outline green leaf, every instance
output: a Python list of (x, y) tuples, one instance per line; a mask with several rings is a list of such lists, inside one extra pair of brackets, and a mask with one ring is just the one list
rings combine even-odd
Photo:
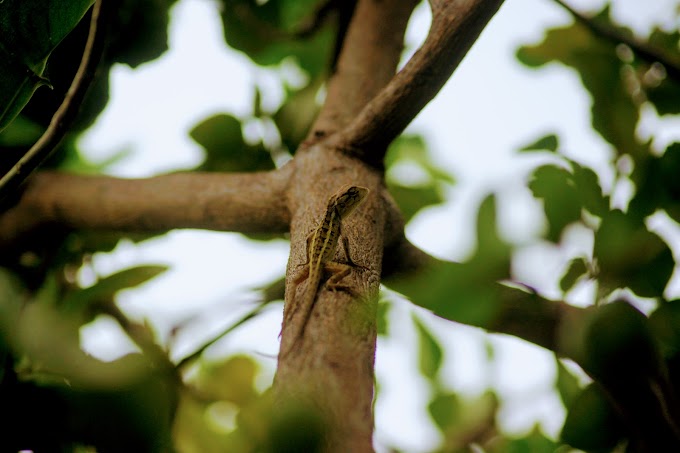
[(387, 336), (389, 333), (389, 320), (388, 316), (391, 308), (391, 303), (382, 299), (378, 304), (377, 313), (377, 334), (383, 336)]
[(394, 165), (402, 163), (407, 163), (415, 166), (427, 174), (431, 180), (443, 183), (454, 184), (455, 180), (451, 175), (444, 171), (440, 165), (432, 161), (425, 139), (420, 135), (403, 134), (390, 144), (385, 159), (385, 165), (388, 170)]
[(428, 328), (413, 314), (412, 318), (418, 334), (419, 342), (419, 369), (422, 375), (429, 379), (430, 381), (435, 382), (442, 363), (442, 348)]
[(555, 360), (557, 368), (557, 380), (556, 385), (561, 400), (565, 407), (570, 407), (581, 391), (581, 387), (579, 384), (578, 380), (564, 365), (556, 356)]
[(646, 317), (629, 303), (622, 301), (617, 301), (598, 307), (586, 322), (583, 337), (583, 357), (577, 360), (589, 374), (602, 381), (611, 381), (620, 383), (627, 381), (645, 381), (649, 376), (660, 376), (660, 353)]
[[(646, 84), (643, 76), (641, 87), (647, 96), (647, 100), (651, 102), (660, 115), (671, 115), (680, 113), (680, 82), (671, 77), (666, 76), (659, 84)], [(652, 30), (648, 40), (649, 45), (655, 48), (665, 51), (667, 55), (675, 59), (675, 64), (680, 63), (680, 59), (678, 56), (678, 47), (680, 43), (680, 32), (676, 30), (669, 32), (657, 27)], [(643, 62), (643, 67), (646, 71), (650, 68), (647, 62)]]
[(565, 169), (551, 165), (546, 165), (535, 170), (529, 185), (535, 198), (543, 199), (545, 213), (548, 221), (549, 229), (547, 235), (548, 239), (557, 243), (565, 227), (581, 219), (581, 212), (582, 206), (571, 174)]
[[(424, 138), (419, 135), (402, 135), (391, 144), (388, 150), (385, 161), (388, 189), (399, 207), (407, 223), (419, 211), (425, 207), (439, 204), (444, 201), (442, 194), (444, 187), (455, 183), (453, 177), (441, 169), (441, 166), (432, 161)], [(403, 181), (396, 169), (401, 169), (420, 176), (420, 181)]]
[(110, 302), (118, 291), (138, 286), (152, 279), (167, 270), (167, 266), (153, 265), (146, 265), (126, 269), (101, 279), (93, 285), (87, 288), (73, 291), (66, 296), (62, 302), (62, 306), (69, 311), (74, 312), (79, 312), (93, 304)]
[(589, 168), (584, 167), (573, 161), (567, 160), (571, 167), (571, 171), (554, 165), (544, 165), (535, 170), (529, 183), (529, 187), (536, 198), (543, 199), (545, 213), (548, 221), (549, 229), (547, 235), (548, 239), (554, 242), (559, 241), (561, 234), (565, 227), (582, 219), (582, 210), (585, 209), (596, 215), (602, 216), (609, 211), (609, 197), (603, 195), (596, 173)]
[(559, 146), (559, 141), (557, 135), (552, 133), (538, 139), (534, 142), (519, 149), (520, 152), (543, 151), (547, 151), (556, 152)]
[(599, 450), (610, 451), (624, 435), (625, 429), (622, 423), (601, 387), (596, 384), (590, 384), (578, 395), (570, 406), (561, 434), (561, 439), (572, 447), (588, 451)]
[(588, 269), (587, 264), (584, 258), (580, 257), (571, 260), (569, 266), (567, 270), (563, 276), (560, 281), (560, 289), (565, 293), (571, 289), (577, 281), (580, 278), (588, 273)]
[(676, 356), (680, 351), (680, 300), (675, 300), (661, 304), (658, 309), (653, 312), (649, 319), (649, 324), (652, 331), (659, 342), (662, 353), (667, 358)]
[(112, 30), (108, 37), (106, 58), (109, 63), (117, 62), (126, 64), (134, 68), (146, 62), (157, 58), (168, 49), (168, 35), (169, 13), (176, 0), (119, 0), (116, 5), (115, 12), (111, 17)]
[(680, 143), (673, 143), (667, 147), (663, 155), (659, 157), (653, 156), (636, 167), (631, 177), (637, 186), (637, 191), (629, 205), (629, 213), (642, 220), (659, 209), (665, 209), (674, 220), (680, 222), (680, 180), (677, 176), (680, 172)]
[(301, 38), (286, 28), (295, 26), (306, 18), (307, 14), (301, 14), (300, 7), (305, 5), (293, 5), (292, 1), (274, 0), (262, 3), (251, 0), (222, 0), (221, 15), (224, 27), (225, 41), (233, 48), (244, 52), (257, 64), (265, 66), (278, 64), (285, 58), (291, 57), (314, 79), (326, 69), (330, 63), (335, 36), (335, 24), (327, 23), (310, 36)]
[(315, 82), (311, 83), (302, 89), (294, 92), (290, 94), (285, 102), (273, 116), (272, 118), (278, 129), (283, 143), (292, 154), (296, 151), (299, 145), (305, 138), (319, 111), (320, 107), (317, 101), (317, 97), (321, 84), (322, 79), (320, 78)]
[(510, 277), (510, 266), (511, 248), (499, 238), (496, 231), (495, 210), (495, 202), (493, 197), (487, 197), (481, 204), (478, 215), (477, 227), (478, 247), (473, 257), (465, 263), (435, 262), (424, 268), (416, 275), (401, 278), (390, 283), (390, 287), (409, 297), (414, 303), (432, 311), (437, 315), (450, 320), (480, 327), (489, 327), (499, 315), (503, 306), (502, 299), (503, 295), (502, 286), (496, 282)]
[(216, 363), (202, 363), (196, 382), (196, 389), (212, 399), (229, 401), (239, 406), (243, 406), (251, 402), (257, 397), (258, 393), (255, 387), (255, 379), (258, 373), (258, 365), (251, 358), (244, 355), (239, 355), (228, 358), (228, 360)]
[(460, 419), (462, 415), (461, 411), (462, 407), (458, 397), (455, 393), (437, 393), (432, 399), (428, 405), (428, 411), (433, 420), (440, 431), (445, 432), (450, 428), (456, 425)]
[[(591, 93), (593, 101), (591, 110), (593, 127), (604, 139), (613, 145), (620, 155), (628, 154), (636, 158), (645, 155), (647, 148), (638, 142), (635, 132), (639, 117), (639, 108), (629, 92), (622, 74), (623, 63), (617, 55), (615, 42), (595, 34), (584, 24), (576, 21), (568, 26), (548, 30), (542, 42), (531, 46), (522, 46), (517, 53), (517, 58), (524, 64), (531, 67), (543, 66), (553, 61), (557, 61), (577, 71), (585, 88)], [(609, 28), (615, 28), (627, 35), (632, 32), (611, 22), (609, 15), (609, 4), (593, 19)]]
[(69, 32), (75, 28), (95, 0), (54, 0), (48, 3), (37, 0), (5, 0), (0, 6), (0, 130), (4, 129), (18, 114), (28, 102), (37, 88), (42, 85), (50, 85), (43, 76), (48, 57)]
[(423, 186), (411, 187), (398, 184), (399, 183), (388, 182), (388, 188), (390, 193), (394, 198), (406, 222), (410, 220), (423, 208), (440, 204), (445, 201), (438, 188), (435, 184), (430, 184)]
[(225, 114), (219, 114), (205, 120), (190, 131), (190, 136), (206, 150), (207, 157), (205, 161), (198, 169), (202, 171), (249, 172), (269, 170), (274, 168), (274, 164), (270, 154), (261, 145), (253, 146), (246, 144), (243, 138), (241, 124), (235, 117)]
[(521, 438), (500, 439), (496, 442), (493, 442), (493, 446), (488, 450), (488, 453), (554, 453), (562, 450), (558, 450), (559, 445), (544, 435), (537, 424), (529, 434)]
[(595, 238), (593, 254), (599, 268), (599, 278), (608, 288), (627, 287), (642, 297), (657, 297), (661, 296), (674, 269), (674, 260), (671, 251), (666, 243), (657, 235), (647, 230), (644, 224), (616, 209), (606, 215), (602, 220), (599, 228), (595, 234)]

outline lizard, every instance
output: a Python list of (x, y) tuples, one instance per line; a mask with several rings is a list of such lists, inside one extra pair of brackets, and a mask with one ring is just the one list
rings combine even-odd
[[(301, 265), (306, 267), (293, 281), (294, 287), (291, 293), (295, 296), (298, 285), (306, 278), (307, 285), (298, 309), (302, 309), (304, 318), (291, 343), (291, 348), (303, 336), (306, 325), (311, 315), (314, 303), (322, 280), (324, 269), (329, 269), (334, 273), (328, 280), (328, 286), (334, 289), (338, 287), (338, 282), (348, 274), (351, 269), (349, 265), (333, 261), (340, 238), (342, 220), (348, 217), (361, 203), (370, 190), (362, 186), (345, 185), (330, 198), (325, 213), (318, 225), (310, 234), (307, 239), (307, 261)], [(350, 264), (353, 264), (349, 255), (346, 237), (343, 236), (343, 245), (346, 256)], [(288, 318), (292, 318), (292, 309)]]

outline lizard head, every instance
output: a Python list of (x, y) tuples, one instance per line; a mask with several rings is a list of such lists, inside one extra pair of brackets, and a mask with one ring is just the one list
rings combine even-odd
[(369, 189), (361, 186), (347, 185), (342, 188), (331, 197), (328, 205), (330, 209), (334, 207), (343, 218), (347, 216), (357, 208), (365, 198), (369, 191)]

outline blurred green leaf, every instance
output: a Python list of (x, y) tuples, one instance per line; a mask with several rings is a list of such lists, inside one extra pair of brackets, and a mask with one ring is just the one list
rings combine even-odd
[(430, 381), (435, 382), (442, 363), (442, 357), (443, 355), (441, 346), (427, 327), (413, 314), (412, 319), (418, 333), (419, 345), (419, 369), (422, 375), (429, 379)]
[(591, 384), (584, 389), (574, 400), (570, 406), (561, 435), (561, 439), (573, 447), (588, 451), (597, 450), (610, 451), (616, 445), (626, 432), (622, 422), (619, 418), (604, 392), (598, 384)]
[(644, 380), (648, 377), (661, 375), (660, 371), (660, 354), (646, 317), (629, 303), (622, 301), (616, 301), (597, 308), (584, 326), (583, 349), (583, 357), (577, 360), (589, 374), (602, 381), (614, 381), (620, 383), (627, 380), (635, 381)]
[(390, 193), (394, 198), (406, 222), (413, 218), (420, 210), (426, 207), (440, 204), (445, 201), (438, 188), (433, 184), (423, 186), (411, 187), (388, 182), (388, 188)]
[[(385, 160), (388, 188), (398, 205), (407, 222), (420, 210), (426, 207), (442, 203), (444, 199), (442, 195), (444, 186), (456, 183), (452, 176), (441, 169), (441, 166), (432, 161), (424, 138), (419, 135), (400, 135), (389, 147)], [(399, 168), (409, 170), (421, 176), (422, 181), (412, 183), (402, 182), (394, 170)]]
[[(641, 86), (645, 93), (648, 101), (652, 103), (657, 111), (661, 115), (671, 115), (680, 113), (680, 81), (667, 76), (658, 82), (652, 79), (652, 83), (647, 83), (643, 74)], [(674, 58), (676, 64), (680, 63), (680, 54), (678, 51), (680, 43), (680, 33), (678, 30), (668, 31), (655, 27), (649, 36), (648, 42), (650, 46), (654, 47), (666, 52), (669, 57)], [(642, 63), (645, 70), (649, 70), (650, 66), (647, 62)]]
[(400, 136), (390, 144), (385, 159), (385, 165), (388, 169), (393, 166), (400, 163), (406, 163), (411, 164), (422, 170), (433, 181), (450, 184), (454, 184), (455, 180), (450, 174), (442, 170), (442, 166), (432, 161), (425, 139), (420, 135), (413, 135), (405, 134)]
[(167, 266), (153, 265), (146, 265), (126, 269), (101, 279), (93, 285), (87, 288), (75, 290), (69, 293), (60, 304), (70, 312), (77, 313), (89, 307), (93, 304), (102, 303), (106, 303), (111, 302), (118, 291), (138, 286), (165, 272), (168, 268)]
[(495, 199), (491, 195), (483, 201), (479, 209), (477, 224), (477, 236), (478, 240), (477, 251), (470, 260), (464, 263), (436, 262), (422, 269), (418, 274), (391, 282), (390, 287), (404, 294), (416, 304), (432, 311), (437, 315), (450, 320), (480, 327), (489, 327), (502, 310), (502, 289), (496, 282), (510, 277), (510, 265), (511, 247), (499, 238), (496, 231), (495, 208)]
[(167, 50), (169, 15), (170, 8), (175, 4), (177, 0), (117, 0), (115, 11), (111, 20), (112, 31), (109, 36), (106, 58), (108, 62), (124, 63), (134, 68), (146, 62), (157, 58)]
[(48, 3), (36, 0), (5, 0), (0, 7), (0, 90), (0, 130), (4, 129), (24, 107), (38, 87), (50, 84), (43, 76), (48, 57), (56, 47), (77, 25), (95, 0), (54, 0)]
[(222, 400), (229, 401), (239, 406), (243, 406), (255, 399), (258, 393), (255, 388), (254, 381), (258, 373), (258, 365), (249, 357), (241, 355), (231, 357), (225, 361), (214, 363), (203, 362), (196, 380), (196, 387), (199, 392), (214, 400)]
[[(635, 132), (639, 117), (639, 110), (628, 89), (621, 70), (623, 63), (618, 57), (616, 51), (616, 43), (596, 35), (582, 23), (576, 21), (568, 26), (548, 30), (542, 42), (534, 45), (521, 47), (516, 54), (519, 61), (530, 67), (537, 67), (545, 65), (553, 61), (557, 61), (576, 70), (579, 74), (584, 87), (591, 93), (593, 101), (591, 110), (593, 127), (601, 136), (615, 147), (619, 154), (628, 154), (632, 156), (639, 156), (646, 151), (646, 147), (638, 143)], [(632, 32), (611, 22), (609, 15), (609, 3), (593, 20), (612, 28), (616, 28), (626, 34)]]
[(219, 114), (205, 120), (190, 131), (190, 136), (206, 150), (207, 157), (204, 163), (197, 169), (203, 171), (248, 172), (268, 170), (275, 168), (270, 154), (260, 145), (254, 146), (246, 144), (243, 138), (241, 125), (240, 121), (231, 115)]
[(652, 156), (644, 162), (636, 166), (631, 177), (637, 186), (637, 190), (629, 205), (629, 213), (642, 220), (659, 209), (664, 209), (675, 220), (680, 222), (680, 180), (677, 176), (680, 172), (680, 143), (672, 143), (660, 157)]
[(442, 433), (444, 438), (440, 451), (451, 452), (461, 452), (468, 451), (471, 444), (485, 442), (489, 433), (496, 433), (495, 417), (499, 406), (498, 400), (495, 394), (491, 392), (486, 392), (480, 396), (463, 400), (453, 393), (438, 393), (434, 395), (428, 406), (428, 410), (435, 423)]
[(559, 146), (559, 141), (557, 135), (552, 133), (538, 139), (534, 142), (519, 149), (520, 152), (543, 151), (549, 151), (556, 152)]
[(571, 289), (580, 277), (587, 275), (588, 271), (587, 263), (583, 257), (579, 257), (571, 260), (567, 269), (567, 270), (560, 280), (560, 289), (565, 293)]
[(455, 393), (437, 393), (432, 399), (428, 405), (428, 410), (433, 420), (440, 431), (445, 432), (451, 427), (456, 425), (462, 416), (461, 410), (462, 410), (461, 404), (458, 397)]
[(545, 213), (548, 221), (549, 230), (547, 236), (552, 242), (558, 242), (562, 232), (566, 226), (581, 219), (581, 211), (582, 207), (572, 176), (567, 170), (551, 165), (546, 165), (535, 170), (529, 185), (535, 197), (543, 200)]
[(538, 426), (535, 426), (531, 432), (524, 437), (518, 438), (506, 438), (493, 443), (491, 448), (486, 451), (489, 453), (554, 453), (558, 451), (559, 444), (548, 438), (541, 430)]
[(320, 453), (325, 450), (326, 443), (324, 442), (329, 429), (322, 413), (316, 408), (299, 404), (291, 404), (284, 408), (273, 412), (272, 422), (268, 437), (267, 448), (263, 451), (270, 451), (280, 453), (295, 453), (299, 452)]
[(548, 221), (549, 229), (547, 235), (548, 239), (554, 242), (558, 242), (564, 228), (569, 225), (582, 219), (582, 209), (585, 209), (596, 215), (603, 216), (609, 209), (609, 198), (603, 194), (596, 173), (589, 168), (584, 167), (573, 161), (567, 160), (571, 167), (571, 171), (554, 165), (544, 165), (535, 170), (529, 183), (529, 187), (535, 197), (543, 200), (545, 213)]
[(680, 300), (677, 299), (666, 303), (662, 303), (651, 315), (649, 319), (649, 324), (652, 331), (659, 342), (662, 353), (667, 358), (675, 356), (680, 352)]
[(311, 126), (319, 111), (320, 107), (317, 101), (317, 96), (323, 79), (319, 78), (300, 90), (290, 93), (285, 102), (273, 116), (272, 118), (278, 128), (282, 142), (288, 149), (291, 153), (295, 152), (300, 144), (305, 138)]
[(581, 389), (578, 380), (565, 366), (556, 356), (555, 360), (557, 368), (557, 380), (556, 385), (561, 400), (565, 407), (569, 408), (580, 393)]
[[(302, 10), (303, 5), (294, 5), (291, 0), (272, 0), (264, 3), (253, 0), (221, 0), (222, 5), (221, 12), (225, 39), (228, 45), (247, 54), (256, 64), (265, 66), (279, 64), (284, 58), (291, 57), (314, 79), (329, 66), (332, 54), (334, 39), (334, 24), (329, 23), (310, 35), (302, 38), (295, 35), (288, 27), (295, 27), (314, 11), (308, 9), (305, 14)], [(312, 2), (305, 0), (307, 4)]]
[(389, 333), (389, 321), (388, 317), (391, 307), (391, 303), (382, 299), (378, 304), (377, 313), (377, 334), (383, 336), (387, 336)]
[[(228, 434), (219, 429), (212, 424), (207, 422), (207, 411), (211, 402), (198, 399), (188, 391), (181, 391), (177, 412), (174, 423), (173, 430), (173, 442), (177, 451), (213, 453), (223, 453), (227, 444)], [(241, 451), (237, 449), (232, 451)]]
[(593, 253), (599, 268), (599, 278), (608, 288), (627, 287), (642, 297), (656, 297), (661, 296), (674, 269), (674, 260), (671, 251), (666, 243), (657, 235), (647, 230), (644, 224), (618, 210), (613, 210), (603, 218), (599, 228), (596, 232)]

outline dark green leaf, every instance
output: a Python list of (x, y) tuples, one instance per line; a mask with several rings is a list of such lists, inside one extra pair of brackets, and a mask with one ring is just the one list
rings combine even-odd
[(95, 0), (54, 0), (48, 3), (37, 0), (5, 0), (0, 6), (0, 130), (4, 129), (24, 107), (38, 87), (49, 83), (43, 76), (47, 60), (53, 50), (76, 26)]
[(560, 286), (561, 290), (565, 293), (571, 289), (580, 277), (588, 274), (588, 269), (584, 258), (580, 257), (571, 260), (569, 266), (567, 270), (563, 276), (560, 281)]
[(429, 379), (430, 381), (435, 382), (442, 363), (442, 349), (440, 345), (426, 326), (414, 315), (412, 318), (418, 334), (419, 342), (419, 369), (422, 375)]
[[(680, 81), (667, 76), (657, 84), (648, 85), (644, 83), (643, 79), (642, 87), (647, 95), (647, 99), (652, 103), (660, 115), (670, 115), (680, 113)], [(676, 30), (669, 32), (656, 27), (649, 36), (648, 44), (663, 51), (672, 58), (674, 57), (676, 65), (680, 60), (678, 53), (678, 46), (680, 42), (680, 33)], [(645, 64), (645, 70), (649, 66)]]
[(118, 0), (112, 20), (112, 31), (109, 36), (106, 58), (108, 62), (124, 63), (134, 68), (143, 63), (157, 58), (168, 49), (168, 28), (170, 8), (175, 4), (176, 0)]
[(657, 310), (652, 313), (649, 319), (649, 323), (654, 335), (659, 341), (660, 346), (664, 356), (668, 358), (675, 356), (680, 352), (680, 300), (675, 300), (661, 304)]
[(598, 276), (608, 288), (627, 287), (642, 297), (656, 297), (661, 296), (673, 271), (674, 261), (672, 254), (666, 243), (657, 235), (647, 230), (644, 224), (616, 209), (605, 215), (595, 235), (594, 255), (600, 271)]
[(198, 169), (205, 171), (250, 172), (268, 170), (275, 168), (270, 154), (261, 145), (253, 146), (246, 144), (243, 138), (241, 124), (235, 117), (224, 114), (220, 114), (207, 119), (191, 130), (190, 136), (206, 150), (206, 161)]
[(302, 38), (298, 37), (285, 28), (297, 25), (310, 11), (301, 15), (299, 9), (300, 5), (294, 5), (289, 1), (271, 1), (263, 3), (250, 0), (220, 0), (223, 5), (221, 9), (225, 40), (231, 47), (244, 52), (257, 64), (266, 66), (280, 63), (285, 58), (291, 57), (314, 79), (329, 65), (333, 50), (334, 34), (334, 24), (329, 23), (308, 37)]
[(591, 318), (586, 322), (583, 341), (583, 357), (579, 361), (586, 371), (596, 378), (605, 381), (614, 381), (620, 383), (624, 381), (644, 381), (647, 377), (660, 375), (660, 354), (646, 317), (642, 313), (626, 302), (616, 301), (597, 308)]
[(534, 142), (519, 149), (520, 152), (539, 151), (549, 151), (556, 152), (559, 146), (558, 138), (556, 134), (549, 134), (545, 136), (538, 139)]
[(637, 191), (629, 206), (629, 212), (641, 220), (653, 213), (658, 209), (665, 209), (674, 220), (680, 221), (680, 180), (677, 176), (680, 172), (680, 143), (674, 143), (667, 147), (663, 156), (650, 158), (636, 167), (631, 177), (637, 186)]
[(558, 242), (562, 232), (566, 226), (581, 219), (581, 212), (582, 206), (571, 174), (565, 169), (547, 164), (535, 170), (529, 186), (536, 198), (543, 199), (545, 213), (548, 221), (549, 229), (547, 237), (554, 242)]
[(610, 451), (624, 435), (625, 431), (622, 423), (608, 399), (599, 385), (591, 384), (584, 389), (573, 401), (569, 408), (566, 420), (561, 433), (561, 439), (573, 447), (588, 451), (599, 449)]

